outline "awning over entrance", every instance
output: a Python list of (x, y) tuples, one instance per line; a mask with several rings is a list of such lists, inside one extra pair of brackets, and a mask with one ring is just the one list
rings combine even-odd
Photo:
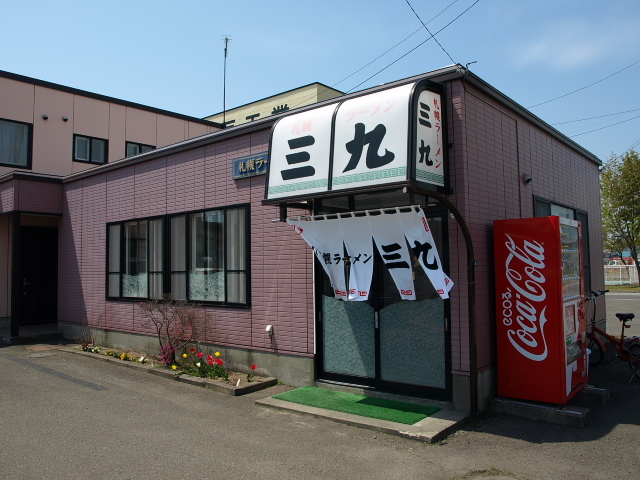
[[(287, 219), (287, 223), (292, 226), (313, 249), (331, 282), (336, 298), (349, 301), (366, 301), (369, 296), (373, 272), (373, 244), (375, 244), (383, 261), (394, 281), (403, 300), (416, 300), (411, 264), (411, 256), (408, 249), (407, 242), (440, 297), (446, 299), (454, 283), (444, 272), (426, 217), (419, 206), (389, 208), (341, 214), (300, 217)], [(348, 272), (348, 288), (345, 273), (345, 267)]]

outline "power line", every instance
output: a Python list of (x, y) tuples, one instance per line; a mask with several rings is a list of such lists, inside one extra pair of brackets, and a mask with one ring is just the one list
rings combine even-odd
[(409, 1), (410, 0), (405, 0), (408, 5), (411, 9), (415, 16), (416, 16), (423, 26), (431, 36), (438, 45), (449, 58), (453, 64), (454, 64), (458, 63), (454, 61), (450, 54), (446, 51), (442, 45), (437, 39), (431, 32), (426, 25), (422, 20), (413, 7)]
[(444, 30), (468, 11), (481, 0), (476, 0), (475, 2), (461, 13), (450, 22), (430, 37), (416, 46), (403, 55), (386, 66), (351, 89), (347, 93), (351, 92), (374, 77), (414, 51), (418, 48), (424, 44), (436, 35)]
[[(332, 88), (336, 86), (364, 69), (381, 58), (414, 35), (422, 30), (423, 27), (419, 28), (392, 47), (362, 67), (341, 80), (331, 85)], [(460, 0), (455, 0), (428, 21), (427, 20), (427, 24), (429, 24), (452, 6)]]
[(563, 95), (559, 96), (538, 104), (526, 108), (529, 109), (534, 108), (538, 106), (543, 105), (567, 96), (585, 89), (597, 84), (622, 72), (627, 69), (639, 63), (640, 63), (640, 59), (632, 64), (604, 78), (595, 82)]
[(620, 115), (632, 112), (639, 111), (640, 109), (635, 109), (631, 110), (620, 112), (610, 114), (606, 114), (593, 117), (591, 117), (569, 121), (554, 123), (550, 125), (558, 125), (578, 122), (590, 120), (594, 119), (598, 119), (604, 117)]
[[(390, 52), (410, 38), (418, 32), (422, 31), (422, 27), (420, 27), (402, 40), (371, 61), (354, 72), (345, 77), (341, 80), (331, 85), (330, 88), (335, 87), (349, 78), (363, 70)], [(428, 25), (430, 23), (437, 18), (460, 0), (454, 0), (446, 7), (428, 21), (427, 22)], [(301, 105), (307, 101), (315, 97), (317, 95), (313, 95), (292, 106), (291, 108), (295, 108)], [(319, 92), (320, 94), (325, 92), (330, 89), (327, 88)]]
[(624, 155), (632, 151), (636, 146), (640, 144), (640, 139), (639, 139), (627, 149), (622, 155)]
[(638, 116), (619, 122), (603, 127), (585, 132), (579, 134), (571, 135), (571, 137), (574, 137), (601, 130), (630, 121), (635, 119), (640, 118), (640, 114)]

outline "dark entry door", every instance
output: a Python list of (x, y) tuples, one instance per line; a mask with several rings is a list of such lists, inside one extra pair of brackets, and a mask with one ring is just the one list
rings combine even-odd
[[(319, 377), (324, 380), (373, 387), (378, 389), (444, 399), (448, 399), (451, 391), (450, 358), (450, 336), (446, 312), (448, 305), (437, 294), (417, 261), (413, 258), (414, 283), (417, 299), (413, 301), (402, 300), (392, 279), (380, 257), (376, 254), (371, 292), (368, 302), (346, 302), (335, 298), (328, 278), (322, 270), (321, 293), (319, 301), (320, 353)], [(444, 216), (430, 216), (429, 221), (438, 249), (442, 252)]]
[(20, 311), (21, 325), (52, 323), (57, 321), (57, 286), (58, 264), (57, 260), (58, 244), (58, 228), (23, 226), (20, 228), (21, 244), (20, 252), (21, 260), (21, 276), (20, 280), (21, 294)]

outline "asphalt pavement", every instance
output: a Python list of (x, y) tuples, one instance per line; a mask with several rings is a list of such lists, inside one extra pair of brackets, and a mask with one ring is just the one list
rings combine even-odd
[[(610, 334), (619, 336), (622, 330), (620, 321), (615, 317), (615, 313), (634, 313), (637, 317), (627, 324), (632, 327), (625, 330), (625, 336), (640, 336), (640, 293), (609, 292), (605, 294), (606, 305), (607, 331)], [(602, 313), (602, 307), (600, 307), (599, 312)], [(598, 315), (599, 319), (602, 316)]]
[(293, 413), (256, 406), (256, 400), (290, 389), (282, 384), (241, 397), (234, 397), (62, 351), (28, 345), (0, 346), (0, 403), (2, 410), (3, 444), (0, 450), (0, 479), (95, 479), (110, 478), (133, 479), (369, 479), (476, 479), (480, 478), (532, 480), (543, 479), (618, 479), (637, 475), (640, 462), (636, 447), (640, 441), (640, 379), (630, 380), (630, 370), (624, 363), (601, 366), (592, 371), (591, 384), (610, 390), (611, 400), (605, 405), (590, 405), (593, 422), (585, 429), (566, 427), (499, 414), (488, 414), (435, 445)]

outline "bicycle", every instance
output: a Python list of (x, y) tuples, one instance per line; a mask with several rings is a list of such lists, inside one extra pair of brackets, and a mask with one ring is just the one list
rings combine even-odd
[[(600, 320), (596, 320), (597, 303), (596, 302), (597, 297), (608, 292), (610, 290), (600, 290), (597, 292), (591, 291), (589, 296), (586, 298), (586, 302), (593, 301), (593, 315), (590, 321), (591, 330), (586, 332), (587, 342), (587, 347), (590, 351), (589, 360), (589, 365), (593, 367), (601, 364), (606, 365), (615, 360), (620, 361), (626, 361), (629, 365), (633, 373), (628, 383), (632, 382), (634, 375), (640, 379), (640, 337), (625, 337), (624, 333), (625, 329), (631, 326), (626, 324), (636, 316), (632, 313), (616, 313), (616, 317), (622, 322), (622, 328), (620, 338), (608, 334), (596, 325), (606, 321), (606, 318)], [(606, 347), (600, 336), (604, 338), (616, 348), (616, 355), (607, 361), (605, 361), (606, 351)]]

